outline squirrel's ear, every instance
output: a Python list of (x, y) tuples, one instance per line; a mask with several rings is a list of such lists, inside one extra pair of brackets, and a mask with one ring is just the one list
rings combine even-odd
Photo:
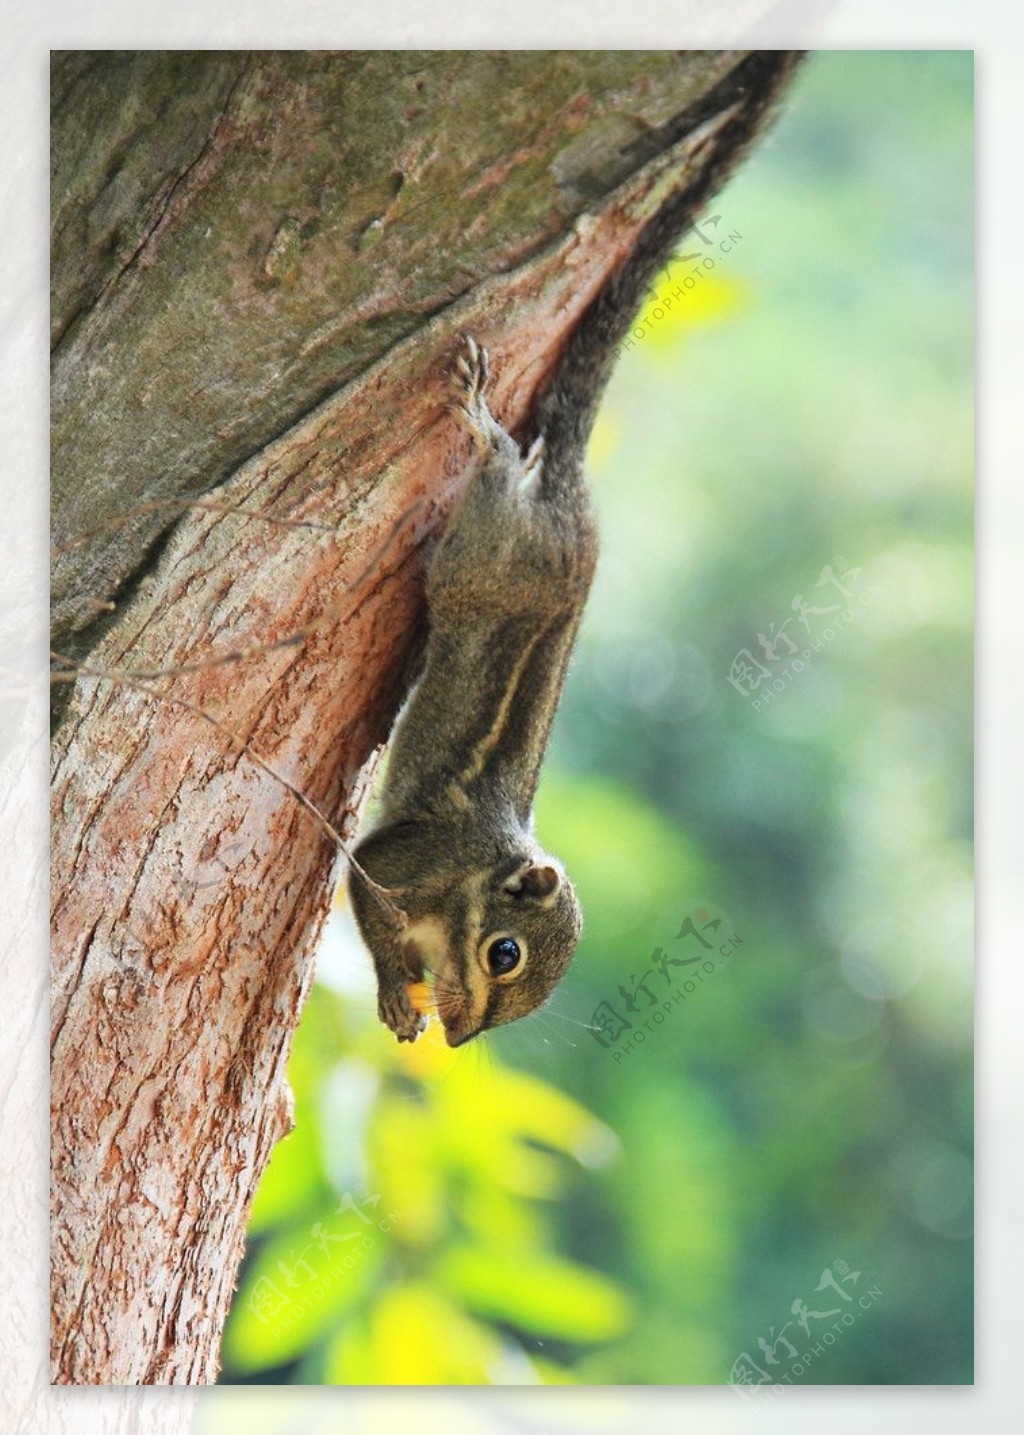
[(562, 880), (561, 875), (557, 868), (549, 864), (529, 863), (512, 875), (504, 884), (505, 890), (512, 895), (529, 898), (544, 903), (553, 898), (560, 889)]

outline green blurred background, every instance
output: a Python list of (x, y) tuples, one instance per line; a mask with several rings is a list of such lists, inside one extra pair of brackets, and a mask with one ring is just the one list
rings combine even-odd
[[(589, 464), (604, 529), (602, 564), (558, 721), (538, 805), (538, 834), (568, 865), (587, 916), (579, 957), (546, 1010), (453, 1054), (432, 1030), (409, 1051), (376, 1024), (370, 967), (344, 911), (333, 915), (291, 1062), (297, 1129), (276, 1150), (254, 1206), (248, 1249), (224, 1344), (223, 1382), (712, 1384), (788, 1374), (793, 1383), (958, 1383), (972, 1380), (971, 969), (972, 55), (964, 52), (836, 52), (811, 56), (774, 131), (709, 210), (652, 296), (644, 335), (622, 359), (594, 436)], [(760, 686), (745, 694), (727, 680), (742, 649)], [(796, 596), (830, 614), (793, 611)]]

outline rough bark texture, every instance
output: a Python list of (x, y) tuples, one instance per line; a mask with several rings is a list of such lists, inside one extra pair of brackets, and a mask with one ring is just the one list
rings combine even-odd
[[(444, 369), (456, 333), (468, 329), (492, 350), (498, 414), (517, 429), (579, 315), (660, 202), (716, 163), (746, 91), (725, 88), (747, 52), (365, 53), (349, 54), (66, 54), (53, 59), (53, 542), (93, 535), (55, 559), (54, 644), (105, 670), (158, 671), (308, 631), (306, 640), (226, 663), (129, 683), (79, 677), (54, 738), (52, 1104), (52, 1380), (77, 1383), (212, 1382), (253, 1189), (290, 1117), (284, 1068), (331, 892), (337, 849), (294, 795), (224, 734), (230, 728), (348, 832), (419, 651), (422, 563), (471, 453), (445, 409)], [(134, 505), (202, 495), (239, 510), (323, 527), (286, 527), (237, 512), (166, 506), (117, 522)], [(118, 595), (117, 612), (97, 621), (98, 603)]]

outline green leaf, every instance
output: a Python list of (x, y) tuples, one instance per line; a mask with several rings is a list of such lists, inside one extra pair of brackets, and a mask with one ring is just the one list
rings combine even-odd
[(626, 1330), (633, 1319), (628, 1301), (618, 1287), (599, 1273), (557, 1257), (509, 1248), (462, 1246), (450, 1250), (438, 1260), (435, 1270), (439, 1280), (451, 1294), (479, 1315), (509, 1324), (527, 1334), (588, 1343), (614, 1339)]
[(325, 1252), (306, 1226), (296, 1227), (269, 1241), (253, 1262), (234, 1303), (224, 1339), (224, 1360), (235, 1372), (243, 1374), (288, 1362), (328, 1331), (360, 1300), (372, 1285), (385, 1244), (383, 1236), (372, 1227), (361, 1228), (333, 1212), (322, 1214), (320, 1225), (338, 1236), (355, 1236), (343, 1242), (329, 1241)]

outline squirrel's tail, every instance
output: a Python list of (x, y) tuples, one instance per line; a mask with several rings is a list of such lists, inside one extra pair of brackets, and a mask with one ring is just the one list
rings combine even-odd
[(710, 159), (689, 184), (670, 197), (644, 227), (629, 258), (609, 277), (574, 328), (552, 380), (536, 405), (537, 426), (544, 439), (543, 488), (554, 494), (581, 482), (582, 458), (599, 403), (620, 346), (628, 333), (645, 294), (701, 204), (718, 189), (764, 123), (804, 51), (754, 51), (700, 101), (656, 133), (657, 150), (668, 148), (702, 123), (734, 106), (739, 108), (715, 138)]

